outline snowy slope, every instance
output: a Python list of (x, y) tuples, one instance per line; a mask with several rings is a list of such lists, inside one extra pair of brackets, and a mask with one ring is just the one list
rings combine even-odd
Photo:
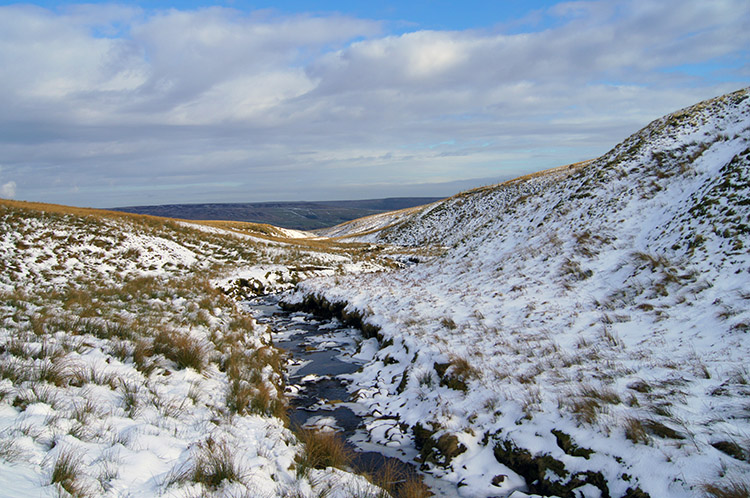
[(356, 236), (360, 240), (366, 241), (373, 240), (378, 237), (373, 237), (367, 238), (366, 236), (372, 234), (377, 234), (382, 230), (400, 222), (405, 218), (414, 213), (421, 212), (425, 207), (422, 206), (395, 211), (377, 214), (353, 220), (333, 227), (322, 229), (316, 231), (319, 235), (332, 238), (341, 237), (349, 237)]
[[(466, 496), (506, 495), (519, 487), (496, 477), (524, 473), (531, 491), (569, 496), (634, 496), (669, 497), (700, 496), (703, 490), (742, 482), (750, 472), (750, 414), (748, 410), (750, 338), (750, 101), (747, 89), (676, 112), (654, 122), (593, 162), (475, 191), (391, 218), (384, 224), (368, 223), (358, 239), (412, 246), (436, 244), (446, 247), (441, 257), (400, 271), (355, 277), (306, 281), (289, 301), (313, 303), (311, 296), (348, 304), (347, 311), (361, 313), (370, 324), (380, 327), (381, 346), (362, 373), (356, 375), (361, 400), (369, 405), (373, 416), (397, 417), (403, 435), (422, 440), (427, 429), (430, 452), (441, 453), (436, 441), (454, 436), (466, 449), (451, 460), (424, 457), (434, 472), (461, 484)], [(356, 237), (357, 228), (336, 233)], [(384, 439), (382, 432), (373, 431), (372, 438)]]
[(370, 216), (318, 231), (320, 235), (354, 241), (391, 243), (402, 246), (418, 247), (430, 244), (452, 244), (464, 237), (468, 233), (478, 230), (492, 214), (519, 197), (533, 194), (549, 183), (568, 175), (590, 162), (586, 161), (539, 172), (493, 186), (483, 187), (464, 192), (447, 199), (423, 206)]
[(334, 469), (304, 467), (297, 459), (306, 451), (286, 425), (281, 356), (269, 343), (269, 334), (213, 285), (230, 275), (251, 277), (268, 288), (282, 287), (320, 267), (325, 275), (342, 265), (356, 266), (354, 261), (332, 248), (332, 253), (215, 228), (147, 217), (18, 202), (1, 201), (0, 212), (0, 496), (320, 496), (347, 496), (378, 491), (366, 479)]

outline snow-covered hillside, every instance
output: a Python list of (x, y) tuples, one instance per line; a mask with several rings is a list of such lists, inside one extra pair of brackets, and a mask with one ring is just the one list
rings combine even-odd
[[(0, 496), (376, 496), (381, 492), (365, 479), (313, 461), (310, 451), (286, 425), (282, 359), (267, 333), (229, 297), (298, 287), (286, 300), (311, 309), (322, 309), (364, 329), (357, 357), (366, 365), (350, 378), (360, 405), (367, 407), (369, 437), (393, 448), (416, 444), (423, 468), (454, 484), (463, 496), (666, 497), (747, 496), (750, 485), (750, 366), (750, 99), (744, 90), (678, 112), (652, 123), (597, 160), (555, 169), (495, 186), (473, 190), (431, 205), (359, 220), (325, 232), (359, 244), (342, 244), (264, 226), (221, 222), (197, 224), (131, 215), (7, 201), (0, 202)], [(386, 272), (381, 253), (410, 262), (406, 268)]]
[[(343, 317), (357, 313), (380, 331), (381, 343), (362, 372), (355, 375), (360, 400), (371, 407), (374, 439), (415, 440), (423, 447), (424, 464), (446, 479), (458, 482), (466, 496), (504, 496), (519, 488), (513, 473), (524, 475), (531, 492), (563, 496), (661, 497), (720, 496), (719, 491), (735, 488), (747, 494), (750, 471), (750, 201), (750, 100), (747, 89), (682, 110), (655, 121), (595, 161), (471, 192), (387, 218), (337, 228), (329, 234), (407, 246), (442, 245), (444, 252), (432, 260), (393, 272), (305, 281), (288, 301), (314, 306), (324, 301), (348, 303)], [(375, 418), (389, 416), (388, 430)]]
[(242, 277), (249, 287), (283, 288), (312, 273), (329, 274), (370, 264), (356, 261), (338, 246), (316, 247), (277, 240), (277, 231), (264, 238), (267, 228), (237, 223), (227, 229), (147, 217), (18, 202), (1, 201), (0, 210), (0, 496), (236, 496), (363, 496), (378, 491), (365, 478), (311, 462), (305, 447), (287, 427), (282, 358), (270, 342), (268, 332), (217, 289), (216, 283)]

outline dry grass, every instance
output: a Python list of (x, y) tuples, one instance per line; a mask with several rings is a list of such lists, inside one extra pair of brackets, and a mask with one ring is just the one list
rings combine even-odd
[(0, 440), (0, 459), (10, 463), (23, 459), (26, 455), (26, 453), (16, 440), (12, 439)]
[(154, 338), (153, 345), (153, 350), (154, 354), (162, 354), (168, 359), (173, 361), (177, 364), (178, 368), (191, 368), (201, 373), (207, 362), (207, 348), (202, 342), (192, 337), (188, 334), (174, 330), (166, 329), (161, 329)]
[(90, 496), (91, 492), (85, 485), (81, 483), (82, 468), (81, 457), (77, 452), (68, 449), (60, 452), (53, 466), (50, 480), (50, 484), (57, 486), (73, 497), (80, 498)]
[(391, 460), (386, 460), (383, 465), (382, 465), (370, 475), (371, 482), (380, 488), (389, 495), (393, 496), (400, 483), (404, 481), (406, 477), (403, 467)]
[(144, 338), (141, 338), (136, 341), (132, 352), (134, 365), (137, 369), (145, 375), (148, 376), (156, 369), (157, 363), (153, 357), (154, 351), (152, 342)]
[(226, 441), (217, 442), (209, 437), (207, 440), (198, 444), (196, 453), (190, 471), (190, 480), (197, 483), (200, 483), (209, 488), (214, 489), (221, 485), (223, 481), (238, 482), (242, 479), (243, 472), (239, 465), (231, 447)]
[(395, 495), (398, 498), (427, 498), (433, 496), (433, 494), (420, 478), (416, 476), (409, 476), (403, 483), (398, 486)]
[(245, 472), (239, 464), (237, 456), (228, 441), (217, 441), (210, 437), (206, 439), (196, 444), (188, 462), (173, 469), (166, 477), (163, 483), (165, 488), (175, 485), (183, 485), (187, 483), (201, 484), (204, 490), (215, 490), (220, 487), (226, 482), (242, 482)]
[(718, 450), (738, 460), (745, 460), (750, 462), (750, 451), (743, 450), (741, 446), (733, 441), (729, 441), (725, 440), (723, 441), (719, 441), (712, 443), (712, 446)]
[[(243, 336), (236, 334), (229, 334), (214, 338), (214, 342), (220, 344), (222, 348), (229, 349), (219, 367), (226, 372), (229, 383), (226, 400), (227, 406), (232, 413), (240, 414), (253, 413), (281, 418), (285, 423), (288, 419), (283, 377), (284, 361), (278, 349), (271, 346), (264, 346), (254, 350), (243, 345)], [(266, 366), (270, 366), (273, 373), (269, 379), (262, 372)]]
[(41, 382), (45, 382), (60, 387), (68, 385), (73, 375), (69, 362), (62, 358), (51, 360), (46, 358), (39, 361), (35, 366), (34, 376), (36, 381)]
[(567, 406), (579, 423), (589, 424), (593, 424), (598, 420), (599, 414), (607, 410), (607, 405), (621, 403), (621, 399), (616, 392), (605, 386), (596, 387), (588, 384), (583, 384), (578, 390), (559, 400), (560, 407)]
[(330, 467), (342, 469), (348, 468), (352, 459), (352, 451), (346, 444), (343, 438), (336, 433), (330, 432), (323, 432), (312, 429), (303, 428), (296, 431), (298, 440), (304, 447), (302, 451), (296, 457), (298, 476), (303, 476), (307, 474), (308, 469), (323, 469)]
[(605, 386), (596, 387), (589, 385), (583, 385), (580, 391), (581, 396), (601, 401), (608, 404), (618, 404), (622, 402), (618, 394), (613, 390)]
[(32, 384), (31, 389), (24, 389), (20, 391), (13, 402), (13, 406), (23, 411), (29, 406), (36, 403), (41, 403), (49, 405), (55, 410), (58, 406), (59, 400), (57, 388), (48, 384)]
[(641, 420), (631, 417), (629, 417), (624, 421), (625, 437), (635, 444), (649, 444), (650, 438)]
[(141, 386), (132, 382), (123, 382), (121, 385), (122, 397), (121, 399), (122, 407), (130, 418), (136, 418), (140, 411), (141, 407), (141, 402), (139, 393), (141, 389)]
[(17, 384), (28, 379), (28, 370), (25, 362), (16, 357), (11, 356), (0, 361), (0, 379), (9, 379), (13, 384)]
[(472, 379), (478, 379), (481, 375), (479, 371), (471, 365), (470, 361), (461, 356), (453, 355), (448, 363), (434, 363), (433, 367), (437, 373), (440, 380), (440, 384), (448, 387), (452, 389), (466, 392), (468, 389), (468, 381)]
[(107, 372), (103, 369), (98, 369), (92, 366), (85, 366), (80, 365), (71, 367), (71, 377), (69, 381), (70, 385), (81, 387), (87, 384), (91, 383), (102, 386), (108, 386), (112, 389), (116, 389), (119, 384), (119, 378), (116, 373)]
[(419, 475), (405, 466), (405, 464), (388, 459), (373, 472), (368, 474), (370, 481), (383, 491), (376, 496), (384, 498), (388, 497), (399, 498), (425, 498), (433, 496), (429, 489), (424, 483)]
[(685, 435), (677, 431), (655, 419), (648, 419), (642, 423), (648, 433), (664, 439), (675, 439), (680, 440), (685, 439)]
[(730, 479), (723, 483), (706, 483), (701, 485), (702, 490), (707, 498), (746, 498), (750, 497), (750, 484), (746, 481), (738, 479)]
[(601, 406), (595, 399), (589, 398), (579, 398), (568, 401), (567, 404), (577, 420), (581, 423), (589, 424), (593, 424), (597, 421)]

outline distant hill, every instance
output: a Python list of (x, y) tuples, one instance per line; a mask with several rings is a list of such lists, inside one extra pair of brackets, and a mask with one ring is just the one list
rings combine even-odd
[(238, 203), (175, 204), (165, 205), (119, 207), (113, 209), (117, 211), (191, 220), (216, 220), (239, 221), (269, 224), (280, 227), (301, 230), (312, 230), (325, 228), (366, 216), (432, 203), (441, 198), (410, 197), (402, 198), (313, 202), (284, 202)]

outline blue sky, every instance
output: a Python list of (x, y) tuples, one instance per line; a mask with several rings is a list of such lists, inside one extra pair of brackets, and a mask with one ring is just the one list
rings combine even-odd
[(170, 203), (348, 199), (417, 195), (439, 196), (599, 155), (658, 116), (750, 84), (750, 5), (746, 0), (686, 1), (623, 0), (568, 2), (508, 2), (244, 2), (154, 1), (111, 3), (37, 2), (30, 4), (0, 3), (0, 168), (0, 197), (96, 207)]
[[(217, 1), (211, 2), (192, 0), (178, 2), (165, 0), (154, 0), (121, 3), (138, 6), (148, 11), (172, 9), (185, 10), (194, 10), (212, 6), (229, 8), (248, 13), (263, 10), (270, 10), (283, 14), (292, 14), (328, 15), (334, 13), (342, 13), (351, 16), (384, 21), (393, 32), (403, 32), (415, 29), (446, 30), (458, 30), (484, 28), (489, 28), (502, 23), (515, 23), (532, 13), (543, 10), (559, 2), (551, 1), (518, 0), (496, 1), (466, 0), (462, 2), (432, 0), (391, 2), (351, 1), (276, 1), (272, 2), (254, 1)], [(32, 3), (53, 10), (60, 10), (76, 3), (52, 0)], [(538, 26), (544, 19), (535, 19), (528, 21)], [(86, 3), (105, 4), (113, 2), (86, 2)], [(16, 2), (2, 2), (6, 6)]]

